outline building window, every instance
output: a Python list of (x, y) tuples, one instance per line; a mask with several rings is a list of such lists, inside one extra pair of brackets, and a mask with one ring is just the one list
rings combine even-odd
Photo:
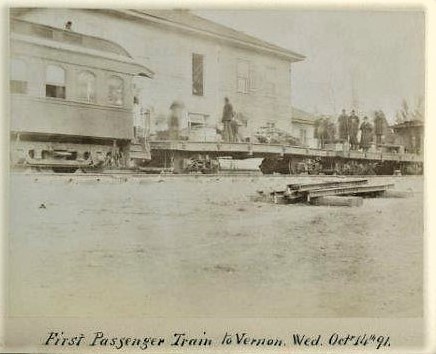
[(207, 115), (202, 114), (198, 113), (188, 113), (188, 125), (190, 129), (203, 128), (205, 127), (205, 123)]
[(300, 142), (303, 146), (306, 146), (307, 144), (307, 133), (306, 129), (300, 128), (299, 132)]
[(27, 66), (25, 61), (21, 59), (15, 59), (15, 58), (11, 60), (10, 77), (10, 87), (11, 93), (26, 94), (27, 92)]
[(109, 78), (108, 83), (108, 101), (109, 103), (114, 105), (121, 106), (123, 105), (124, 91), (124, 84), (123, 80), (119, 77), (115, 76), (113, 76)]
[(78, 97), (79, 99), (89, 103), (93, 103), (96, 102), (96, 75), (89, 71), (83, 71), (79, 73), (78, 80)]
[(248, 93), (249, 89), (249, 82), (250, 66), (248, 61), (244, 60), (238, 60), (237, 67), (237, 92), (242, 93)]
[(267, 67), (266, 74), (265, 84), (266, 92), (269, 95), (275, 95), (276, 93), (276, 86), (275, 81), (276, 83), (276, 69), (273, 67)]
[(65, 71), (62, 67), (54, 65), (48, 65), (46, 71), (46, 97), (59, 98), (64, 99), (66, 98), (65, 77)]
[(202, 96), (204, 95), (204, 59), (203, 55), (194, 53), (192, 55), (192, 91), (193, 95)]
[(259, 88), (259, 74), (258, 67), (254, 64), (250, 64), (249, 73), (249, 90), (252, 91), (257, 91)]

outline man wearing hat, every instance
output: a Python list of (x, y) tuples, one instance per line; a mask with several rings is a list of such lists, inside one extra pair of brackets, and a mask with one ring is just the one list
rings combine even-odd
[(338, 118), (339, 138), (342, 142), (348, 142), (349, 138), (349, 124), (348, 119), (349, 119), (346, 113), (345, 109), (342, 109), (342, 113)]
[(366, 115), (363, 120), (363, 122), (360, 127), (361, 133), (360, 147), (366, 152), (369, 148), (372, 142), (373, 138), (373, 128), (372, 124), (368, 121), (368, 117)]
[(234, 115), (233, 107), (229, 101), (229, 100), (226, 96), (225, 99), (225, 104), (223, 110), (222, 120), (223, 126), (223, 140), (227, 142), (229, 142), (233, 141), (232, 122)]
[(356, 114), (354, 110), (352, 110), (348, 122), (349, 120), (349, 139), (351, 150), (357, 150), (358, 148), (358, 139), (357, 137), (359, 129), (359, 118)]

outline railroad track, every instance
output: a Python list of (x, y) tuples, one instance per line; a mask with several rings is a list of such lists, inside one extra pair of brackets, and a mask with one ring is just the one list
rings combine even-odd
[(222, 172), (214, 174), (189, 173), (183, 174), (159, 173), (146, 173), (127, 171), (112, 171), (96, 173), (97, 172), (87, 173), (66, 173), (44, 172), (13, 171), (9, 174), (12, 176), (17, 175), (40, 177), (59, 177), (80, 178), (84, 177), (107, 178), (120, 178), (124, 177), (143, 178), (155, 178), (160, 176), (168, 178), (183, 178), (187, 177), (196, 178), (233, 177), (253, 177), (276, 178), (287, 178), (291, 179), (296, 178), (308, 178), (312, 179), (316, 178), (323, 179), (342, 179), (369, 178), (382, 178), (393, 177), (397, 178), (412, 177), (414, 176), (371, 175), (307, 175), (303, 174), (295, 175), (286, 175), (280, 174), (264, 175), (260, 172), (256, 171), (250, 172), (246, 171), (234, 173), (235, 172), (230, 173)]

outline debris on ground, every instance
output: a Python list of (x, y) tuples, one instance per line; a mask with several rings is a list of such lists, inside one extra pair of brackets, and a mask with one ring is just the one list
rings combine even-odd
[(284, 190), (276, 190), (269, 192), (258, 190), (256, 201), (262, 200), (279, 204), (308, 203), (313, 205), (336, 206), (361, 206), (363, 203), (363, 197), (374, 197), (378, 196), (389, 197), (406, 197), (410, 194), (398, 191), (390, 191), (389, 189), (393, 187), (393, 184), (368, 184), (368, 179), (352, 179), (354, 180), (336, 181), (329, 181), (316, 183), (298, 184), (288, 184)]

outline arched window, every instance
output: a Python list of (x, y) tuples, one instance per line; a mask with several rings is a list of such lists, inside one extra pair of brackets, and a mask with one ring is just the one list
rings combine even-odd
[(78, 80), (78, 97), (79, 99), (89, 103), (96, 102), (96, 75), (89, 71), (83, 71), (79, 73)]
[(21, 59), (15, 58), (11, 59), (10, 78), (10, 87), (11, 93), (18, 93), (23, 94), (27, 93), (27, 66), (25, 61)]
[(123, 105), (124, 91), (124, 85), (123, 81), (120, 77), (116, 76), (111, 76), (108, 81), (108, 101), (109, 103), (114, 105), (121, 106)]
[(64, 99), (66, 98), (65, 91), (65, 71), (62, 67), (55, 65), (48, 65), (46, 69), (46, 97), (60, 98)]

